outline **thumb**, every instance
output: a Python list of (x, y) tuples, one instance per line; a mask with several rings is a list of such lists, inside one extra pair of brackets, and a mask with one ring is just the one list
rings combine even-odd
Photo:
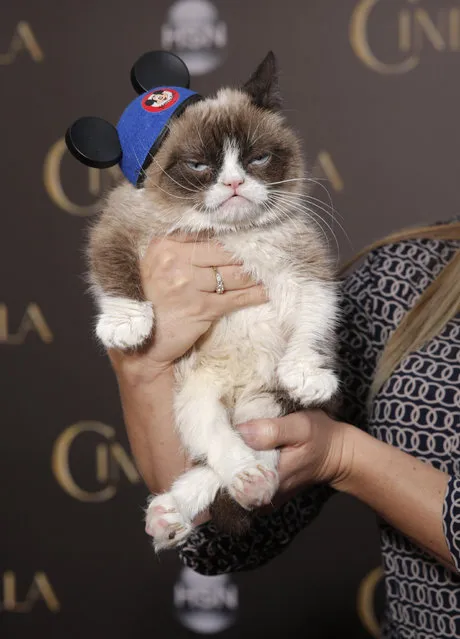
[(279, 447), (294, 445), (301, 443), (307, 439), (309, 431), (309, 422), (307, 416), (303, 413), (294, 413), (284, 417), (275, 419), (264, 419), (251, 421), (237, 426), (238, 431), (248, 445), (256, 450), (270, 450)]

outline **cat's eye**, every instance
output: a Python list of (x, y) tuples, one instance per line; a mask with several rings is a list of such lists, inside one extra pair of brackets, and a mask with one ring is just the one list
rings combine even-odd
[(267, 165), (271, 158), (270, 154), (264, 154), (266, 155), (261, 155), (256, 157), (251, 160), (250, 159), (249, 165), (254, 166), (263, 166)]
[(208, 165), (204, 163), (192, 160), (190, 160), (185, 162), (188, 168), (189, 168), (194, 171), (199, 172), (203, 172), (209, 169), (209, 165)]

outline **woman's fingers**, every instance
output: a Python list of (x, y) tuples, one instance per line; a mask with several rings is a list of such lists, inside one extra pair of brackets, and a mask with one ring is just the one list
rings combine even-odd
[(238, 430), (247, 444), (252, 448), (259, 450), (270, 450), (280, 447), (293, 446), (305, 444), (309, 437), (311, 432), (311, 425), (307, 414), (303, 412), (299, 412), (290, 414), (284, 417), (276, 419), (257, 420), (245, 423), (237, 427)]
[[(222, 278), (225, 291), (231, 291), (248, 288), (255, 285), (254, 281), (248, 274), (243, 271), (242, 267), (233, 265), (227, 266), (219, 266), (217, 269)], [(193, 267), (194, 278), (198, 289), (205, 292), (215, 292), (217, 284), (216, 273), (211, 267)]]
[(215, 318), (225, 315), (241, 308), (259, 305), (266, 303), (269, 299), (265, 288), (261, 285), (254, 285), (252, 286), (232, 291), (228, 291), (220, 295), (214, 292), (206, 294), (207, 298), (207, 306), (211, 311)]
[(217, 242), (208, 240), (202, 241), (195, 238), (185, 236), (183, 237), (154, 238), (153, 242), (159, 251), (165, 251), (180, 257), (181, 262), (190, 263), (195, 266), (202, 267), (220, 266), (239, 263), (238, 261)]
[(233, 264), (239, 264), (239, 262), (228, 252), (220, 245), (215, 242), (200, 242), (195, 245), (191, 244), (184, 245), (184, 251), (189, 253), (191, 264), (198, 267), (218, 267)]

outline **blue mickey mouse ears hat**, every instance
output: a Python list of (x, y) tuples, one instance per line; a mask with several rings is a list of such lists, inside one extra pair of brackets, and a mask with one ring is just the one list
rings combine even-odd
[(142, 187), (145, 171), (167, 135), (169, 122), (180, 115), (188, 105), (203, 98), (189, 89), (190, 77), (186, 64), (177, 56), (167, 51), (153, 51), (143, 55), (133, 66), (131, 72), (131, 81), (134, 88), (140, 95), (129, 104), (123, 113), (116, 127), (99, 117), (81, 117), (68, 128), (65, 136), (67, 147), (74, 157), (87, 166), (103, 169), (119, 164), (124, 175), (135, 186)]

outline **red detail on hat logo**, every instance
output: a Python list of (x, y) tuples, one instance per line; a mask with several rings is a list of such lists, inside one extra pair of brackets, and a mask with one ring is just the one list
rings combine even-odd
[(141, 103), (144, 110), (155, 113), (156, 112), (160, 112), (170, 108), (179, 101), (179, 93), (175, 90), (171, 88), (158, 88), (146, 94)]

